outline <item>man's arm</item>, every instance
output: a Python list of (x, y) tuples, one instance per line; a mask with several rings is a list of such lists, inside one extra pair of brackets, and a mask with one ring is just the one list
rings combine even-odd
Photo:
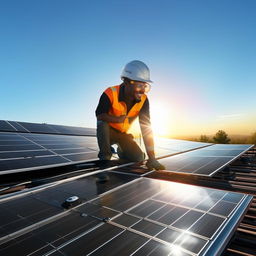
[(146, 165), (150, 171), (154, 169), (158, 170), (162, 170), (166, 168), (155, 159), (154, 145), (154, 141), (150, 118), (149, 107), (149, 102), (147, 98), (140, 112), (139, 119), (142, 135), (145, 146), (149, 159), (146, 164)]
[(97, 120), (106, 121), (104, 122), (113, 123), (121, 123), (125, 120), (126, 116), (124, 115), (118, 117), (116, 116), (110, 115), (108, 114), (109, 110), (111, 107), (111, 103), (108, 97), (105, 93), (103, 93), (100, 98), (97, 108), (95, 113), (96, 113)]
[(126, 117), (126, 115), (119, 116), (117, 117), (118, 116), (113, 116), (106, 113), (103, 113), (97, 116), (97, 120), (106, 121), (104, 122), (113, 123), (120, 123), (124, 122), (124, 121)]

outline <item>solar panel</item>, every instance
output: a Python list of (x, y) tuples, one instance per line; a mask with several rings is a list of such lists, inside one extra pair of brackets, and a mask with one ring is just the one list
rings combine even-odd
[(24, 122), (10, 121), (0, 120), (0, 131), (13, 132), (35, 133), (57, 134), (70, 135), (94, 136), (96, 136), (96, 129), (94, 128), (90, 128), (78, 127), (59, 125), (55, 125), (43, 123), (34, 123)]
[[(57, 252), (63, 255), (150, 255), (207, 255), (220, 254), (251, 201), (253, 197), (249, 195), (177, 183), (141, 178), (133, 180), (118, 187), (116, 183), (106, 189), (104, 184), (100, 185), (104, 190), (95, 189), (97, 185), (91, 176), (86, 178), (57, 185), (57, 186), (40, 191), (31, 192), (24, 197), (4, 201), (0, 205), (1, 236), (0, 241), (1, 246), (0, 255), (12, 255), (19, 247), (19, 255), (38, 254), (56, 255)], [(82, 196), (84, 203), (66, 212), (60, 209), (60, 204), (69, 194)], [(10, 231), (20, 235), (14, 239), (6, 234)], [(38, 222), (52, 215), (51, 221)], [(110, 173), (111, 178), (118, 177), (118, 174)], [(31, 246), (20, 246), (31, 244)], [(127, 175), (120, 175), (127, 178)]]
[[(143, 178), (119, 190), (107, 194), (92, 202), (121, 212), (122, 214), (117, 217), (112, 219), (111, 224), (121, 227), (135, 233), (138, 231), (146, 234), (140, 234), (146, 237), (150, 236), (150, 240), (154, 240), (159, 246), (158, 242), (164, 246), (168, 242), (170, 251), (178, 250), (189, 255), (203, 255), (204, 252), (215, 246), (214, 243), (220, 232), (225, 229), (235, 216), (237, 212), (243, 212), (246, 208), (252, 197), (243, 194), (217, 190), (170, 182), (151, 180)], [(106, 252), (105, 249), (118, 247), (118, 239), (112, 239), (107, 247), (103, 246), (99, 251)], [(137, 248), (137, 254), (145, 250), (144, 246)], [(248, 199), (246, 205), (242, 204)], [(208, 205), (210, 201), (213, 205)]]
[(188, 152), (182, 154), (169, 157), (159, 160), (166, 168), (165, 172), (174, 172), (206, 176), (212, 176), (218, 171), (222, 169), (240, 156), (252, 147), (254, 145), (235, 145), (229, 144), (231, 145), (211, 145), (207, 147)]
[(169, 155), (187, 151), (192, 150), (198, 148), (207, 147), (213, 144), (209, 143), (206, 143), (189, 141), (172, 139), (167, 139), (159, 137), (156, 137), (155, 140), (155, 153), (156, 157), (161, 157)]
[(0, 175), (3, 174), (19, 172), (65, 165), (70, 164), (78, 163), (86, 161), (97, 160), (98, 149), (96, 137), (77, 136), (42, 134), (18, 133), (0, 133)]

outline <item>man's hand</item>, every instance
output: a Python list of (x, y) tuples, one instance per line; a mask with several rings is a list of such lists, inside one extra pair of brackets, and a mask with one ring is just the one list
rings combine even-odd
[(165, 166), (160, 163), (160, 162), (155, 159), (149, 159), (146, 163), (147, 168), (151, 171), (151, 170), (155, 169), (156, 170), (164, 170), (165, 168)]
[(118, 119), (117, 123), (123, 123), (127, 116), (128, 115), (122, 115), (116, 118)]

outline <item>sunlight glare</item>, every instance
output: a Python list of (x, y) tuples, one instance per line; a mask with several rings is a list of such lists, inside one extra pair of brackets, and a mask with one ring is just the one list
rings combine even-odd
[(171, 134), (170, 123), (170, 119), (172, 115), (171, 115), (169, 106), (166, 104), (160, 102), (156, 102), (150, 106), (150, 112), (152, 128), (153, 132), (155, 136), (163, 136), (167, 137), (168, 136)]
[(181, 250), (180, 246), (176, 245), (173, 245), (172, 248), (172, 255), (178, 256), (183, 254)]

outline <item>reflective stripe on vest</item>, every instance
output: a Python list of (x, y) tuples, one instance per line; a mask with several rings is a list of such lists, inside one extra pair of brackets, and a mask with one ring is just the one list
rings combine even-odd
[(132, 108), (130, 110), (128, 114), (127, 111), (127, 107), (125, 103), (126, 102), (119, 102), (118, 98), (119, 98), (120, 85), (116, 85), (118, 86), (109, 87), (104, 91), (110, 100), (111, 104), (111, 108), (108, 113), (109, 114), (115, 116), (127, 115), (127, 117), (124, 121), (123, 123), (109, 123), (110, 126), (122, 132), (127, 132), (131, 125), (130, 121), (129, 123), (129, 118), (133, 118), (133, 120), (138, 116), (141, 109), (147, 97), (144, 93), (142, 96), (140, 102), (134, 104)]

